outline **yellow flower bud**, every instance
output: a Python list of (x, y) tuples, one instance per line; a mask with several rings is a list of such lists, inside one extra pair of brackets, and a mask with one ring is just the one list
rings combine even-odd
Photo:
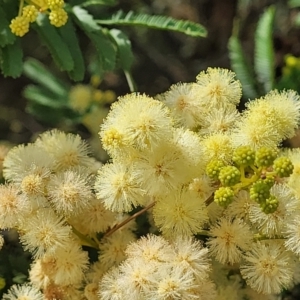
[(28, 18), (27, 18), (23, 16), (18, 16), (12, 20), (10, 26), (11, 32), (17, 36), (23, 37), (29, 30), (29, 22)]

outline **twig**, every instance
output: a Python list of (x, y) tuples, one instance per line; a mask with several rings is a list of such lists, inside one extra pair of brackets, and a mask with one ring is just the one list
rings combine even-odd
[(122, 222), (118, 224), (117, 224), (107, 232), (104, 236), (104, 238), (109, 236), (120, 228), (127, 224), (129, 222), (145, 212), (154, 206), (156, 202), (155, 201), (151, 203), (150, 204), (139, 211), (126, 219)]
[(212, 193), (210, 197), (206, 199), (204, 203), (205, 203), (206, 206), (209, 206), (214, 200), (214, 193)]

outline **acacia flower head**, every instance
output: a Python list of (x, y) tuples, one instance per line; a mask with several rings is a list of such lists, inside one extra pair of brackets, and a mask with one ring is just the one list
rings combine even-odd
[(201, 107), (200, 103), (193, 93), (193, 89), (196, 87), (196, 83), (179, 83), (171, 86), (169, 90), (158, 97), (158, 98), (170, 108), (171, 114), (174, 119), (175, 123), (179, 126), (183, 126), (184, 128), (188, 128), (192, 129), (198, 126), (200, 122), (201, 114)]
[(45, 208), (40, 210), (28, 220), (23, 224), (23, 229), (24, 233), (20, 237), (22, 243), (25, 249), (30, 251), (36, 258), (39, 258), (47, 252), (55, 252), (58, 247), (66, 247), (71, 241), (71, 230), (70, 226), (65, 225), (64, 220), (58, 217), (50, 208)]
[(204, 137), (203, 138), (202, 142), (203, 148), (204, 158), (206, 161), (210, 161), (214, 159), (218, 160), (229, 161), (231, 160), (233, 151), (233, 147), (231, 137), (229, 134), (225, 133), (213, 133), (215, 134), (208, 135)]
[(232, 264), (240, 262), (243, 253), (242, 251), (248, 250), (250, 247), (252, 239), (252, 234), (250, 230), (249, 226), (244, 223), (239, 219), (231, 220), (227, 218), (222, 218), (217, 225), (213, 226), (210, 231), (210, 235), (212, 236), (207, 243), (209, 247), (210, 252), (219, 262)]
[(115, 267), (110, 269), (110, 271), (105, 274), (102, 279), (99, 285), (99, 298), (102, 300), (121, 300), (125, 299), (126, 290), (124, 290), (124, 286), (122, 284), (123, 280), (119, 268)]
[(3, 162), (3, 172), (4, 178), (8, 181), (16, 183), (21, 184), (24, 178), (28, 175), (33, 175), (40, 178), (45, 178), (51, 174), (49, 173), (53, 170), (55, 161), (47, 151), (39, 147), (34, 143), (26, 145), (20, 145), (13, 148), (8, 152)]
[(200, 242), (190, 237), (179, 236), (175, 238), (175, 240), (171, 243), (175, 248), (174, 264), (177, 264), (187, 269), (188, 270), (192, 270), (196, 278), (200, 281), (208, 278), (209, 272), (211, 267), (210, 262), (208, 256), (208, 248), (204, 248)]
[(130, 211), (134, 207), (144, 204), (144, 195), (145, 193), (138, 183), (138, 179), (136, 175), (132, 172), (132, 167), (125, 165), (119, 162), (104, 165), (100, 168), (95, 184), (95, 189), (97, 198), (101, 200), (106, 208), (114, 212), (126, 212)]
[(87, 252), (82, 250), (80, 246), (76, 243), (72, 241), (62, 247), (58, 247), (54, 253), (46, 253), (42, 258), (42, 264), (49, 264), (48, 275), (46, 271), (46, 273), (50, 278), (53, 283), (59, 286), (77, 285), (81, 283), (84, 277), (84, 273), (88, 268), (88, 256)]
[(27, 300), (43, 300), (44, 298), (43, 294), (37, 288), (32, 286), (29, 284), (17, 285), (15, 284), (9, 289), (7, 293), (4, 294), (2, 299), (5, 300), (18, 300), (22, 299)]
[(203, 100), (208, 105), (212, 107), (218, 107), (238, 104), (242, 95), (242, 90), (240, 82), (235, 78), (235, 73), (229, 70), (220, 68), (208, 68), (207, 71), (201, 71), (197, 76), (197, 84), (200, 86), (199, 95)]
[[(121, 146), (121, 143), (128, 147), (132, 147), (136, 149), (140, 149), (151, 148), (157, 145), (172, 133), (172, 119), (170, 118), (168, 108), (163, 105), (163, 103), (145, 95), (133, 94), (129, 94), (129, 95), (119, 98), (119, 101), (114, 103), (100, 131), (100, 135), (104, 141), (104, 148), (107, 144), (108, 151), (112, 142), (117, 143)], [(111, 143), (108, 139), (108, 131), (111, 137)]]
[(293, 279), (293, 271), (290, 253), (284, 250), (283, 244), (274, 241), (268, 242), (257, 242), (252, 245), (252, 250), (246, 253), (244, 257), (245, 261), (241, 266), (241, 274), (248, 284), (255, 290), (260, 293), (269, 294), (276, 293), (280, 293), (283, 288), (289, 286)]
[(15, 185), (11, 184), (5, 185), (0, 185), (0, 228), (2, 229), (15, 227), (18, 224), (20, 217), (30, 211), (30, 206), (25, 196), (19, 193), (19, 189)]
[(156, 225), (163, 234), (170, 237), (177, 235), (183, 236), (185, 235), (189, 236), (197, 233), (201, 231), (202, 227), (207, 220), (208, 222), (208, 217), (206, 208), (204, 202), (200, 201), (196, 195), (192, 194), (188, 191), (176, 191), (173, 193), (171, 193), (158, 200), (153, 209), (153, 213), (154, 219)]
[(35, 143), (37, 146), (43, 149), (50, 154), (52, 158), (55, 162), (55, 171), (61, 171), (71, 167), (84, 166), (89, 166), (90, 162), (89, 157), (90, 150), (87, 143), (81, 139), (79, 135), (66, 133), (55, 129), (41, 134)]
[(142, 237), (137, 241), (130, 244), (129, 245), (126, 250), (126, 253), (129, 259), (134, 259), (137, 257), (145, 263), (143, 264), (158, 263), (167, 262), (174, 258), (174, 251), (170, 245), (163, 237), (154, 235), (149, 235), (145, 237)]
[(99, 247), (100, 251), (99, 259), (102, 263), (105, 268), (109, 268), (115, 265), (117, 265), (121, 262), (126, 259), (125, 251), (126, 247), (137, 238), (135, 236), (130, 230), (118, 231), (110, 236), (103, 239)]
[(77, 214), (82, 211), (85, 207), (89, 206), (92, 197), (92, 193), (90, 181), (89, 177), (85, 176), (84, 172), (82, 173), (78, 170), (74, 169), (70, 169), (63, 172), (59, 172), (51, 176), (49, 182), (47, 186), (48, 191), (48, 195), (51, 203), (55, 209), (59, 213), (66, 216)]
[(187, 181), (191, 180), (190, 167), (184, 155), (178, 146), (171, 141), (163, 142), (153, 150), (144, 151), (141, 155), (136, 158), (132, 167), (133, 169), (133, 173), (138, 180), (138, 182), (144, 190), (148, 192), (149, 195), (154, 196), (160, 196), (165, 194), (171, 192)]
[(191, 270), (187, 270), (181, 266), (164, 265), (156, 271), (152, 278), (153, 287), (147, 291), (146, 295), (146, 299), (157, 300), (172, 299), (177, 300), (181, 300), (198, 299), (198, 296), (194, 295), (193, 290), (196, 286), (195, 279)]

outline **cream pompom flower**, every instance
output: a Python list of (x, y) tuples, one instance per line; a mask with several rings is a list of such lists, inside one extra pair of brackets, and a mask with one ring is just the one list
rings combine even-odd
[(291, 284), (293, 279), (293, 270), (291, 257), (289, 252), (286, 251), (281, 243), (274, 241), (268, 242), (259, 242), (252, 244), (252, 250), (244, 255), (245, 262), (241, 266), (241, 274), (248, 284), (255, 290), (260, 293), (268, 294), (279, 293)]
[(115, 267), (113, 268), (112, 268), (105, 274), (100, 282), (99, 287), (99, 291), (98, 295), (101, 300), (122, 300), (126, 299), (125, 294), (126, 296), (126, 290), (124, 290), (122, 274), (120, 272), (119, 268)]
[(89, 205), (85, 206), (76, 216), (76, 218), (71, 218), (69, 221), (73, 226), (83, 234), (92, 235), (98, 232), (104, 232), (110, 227), (111, 227), (115, 220), (116, 214), (109, 210), (105, 208), (104, 204), (98, 199), (93, 195), (89, 202)]
[(168, 262), (174, 259), (174, 251), (170, 245), (163, 237), (150, 234), (145, 237), (141, 237), (138, 241), (129, 244), (126, 250), (126, 253), (129, 259), (134, 259), (138, 257), (144, 264), (152, 264), (157, 263)]
[(199, 200), (199, 198), (195, 195), (186, 190), (180, 191), (177, 190), (157, 200), (157, 202), (153, 209), (153, 215), (155, 224), (164, 235), (170, 237), (178, 235), (182, 236), (186, 235), (189, 236), (196, 233), (200, 232), (204, 224), (204, 223), (208, 221), (208, 217), (206, 208), (204, 202)]
[(54, 284), (60, 286), (77, 285), (81, 283), (84, 277), (84, 273), (88, 268), (88, 253), (82, 250), (80, 246), (74, 242), (70, 242), (65, 245), (56, 249), (55, 253), (46, 253), (42, 258), (42, 264), (44, 264), (45, 272), (49, 277)]
[(187, 270), (181, 266), (174, 266), (171, 264), (162, 265), (153, 275), (152, 282), (152, 288), (145, 292), (145, 299), (158, 300), (170, 299), (183, 300), (198, 299), (198, 295), (194, 295), (193, 290), (197, 287), (193, 273), (191, 270)]
[(218, 261), (224, 264), (227, 263), (232, 264), (240, 262), (243, 252), (249, 249), (253, 238), (253, 236), (248, 225), (243, 222), (242, 220), (238, 219), (231, 220), (227, 218), (222, 218), (217, 225), (213, 226), (210, 230), (211, 237), (207, 243), (208, 244), (211, 255), (215, 257)]
[(116, 162), (104, 165), (100, 168), (95, 184), (95, 189), (97, 198), (101, 200), (106, 208), (114, 212), (127, 212), (132, 210), (132, 207), (135, 207), (139, 205), (144, 205), (145, 198), (144, 197), (145, 192), (138, 183), (138, 179), (132, 170), (132, 167), (123, 164), (119, 162)]
[[(121, 137), (112, 138), (111, 142), (117, 141), (121, 138), (122, 143), (118, 142), (119, 145), (124, 144), (128, 147), (132, 147), (136, 149), (140, 149), (151, 148), (157, 145), (172, 133), (172, 120), (169, 115), (169, 110), (159, 101), (145, 95), (134, 94), (130, 94), (120, 98), (119, 101), (114, 103), (106, 119), (105, 120), (100, 132), (102, 139), (107, 136), (107, 132), (111, 132), (114, 127), (118, 137), (120, 131)], [(111, 144), (105, 139), (107, 146)], [(109, 148), (104, 144), (104, 148)]]
[(194, 94), (193, 90), (197, 85), (194, 83), (181, 83), (172, 85), (168, 91), (158, 96), (159, 100), (166, 104), (170, 109), (175, 122), (179, 126), (183, 126), (183, 127), (192, 129), (199, 126), (201, 115), (201, 107), (200, 103), (197, 98)]
[(89, 166), (90, 164), (89, 156), (90, 150), (87, 143), (81, 139), (79, 135), (69, 133), (65, 133), (56, 129), (48, 131), (40, 135), (36, 141), (35, 144), (45, 150), (50, 154), (52, 158), (55, 162), (55, 171), (61, 171), (67, 169), (71, 167), (84, 166)]
[(133, 173), (136, 178), (143, 189), (148, 192), (149, 195), (154, 197), (163, 195), (172, 191), (191, 179), (190, 166), (187, 162), (181, 150), (172, 142), (164, 141), (152, 151), (144, 151), (135, 161), (133, 165)]
[(241, 84), (235, 77), (235, 73), (229, 70), (220, 68), (208, 68), (207, 71), (200, 72), (197, 76), (197, 83), (201, 89), (199, 91), (199, 96), (201, 100), (211, 107), (217, 107), (234, 105), (238, 104), (242, 95), (242, 89)]
[(291, 220), (288, 221), (286, 227), (285, 233), (287, 238), (285, 242), (285, 245), (287, 249), (293, 252), (297, 255), (299, 255), (300, 253), (300, 216), (297, 216)]
[(21, 217), (30, 211), (30, 205), (27, 198), (23, 195), (19, 193), (19, 189), (15, 185), (12, 184), (0, 185), (0, 229), (12, 228), (18, 225)]
[(233, 106), (225, 106), (227, 107), (222, 107), (217, 109), (213, 108), (206, 113), (203, 114), (203, 121), (200, 128), (199, 133), (201, 135), (205, 135), (209, 134), (226, 132), (234, 128), (234, 126), (239, 119), (240, 119), (240, 115), (237, 109)]
[(72, 240), (71, 235), (71, 227), (65, 224), (64, 220), (60, 218), (49, 208), (45, 209), (45, 208), (40, 210), (34, 215), (30, 216), (30, 219), (26, 220), (22, 225), (22, 230), (23, 234), (19, 237), (21, 241), (24, 246), (25, 250), (29, 250), (34, 256), (35, 258), (39, 258), (47, 252), (55, 252), (58, 247), (67, 247)]
[[(184, 165), (189, 169), (188, 173), (192, 176), (192, 175), (196, 176), (202, 173), (204, 173), (204, 169), (203, 148), (201, 143), (201, 139), (198, 134), (188, 129), (176, 128), (174, 131), (173, 141), (174, 143), (174, 148), (176, 147), (182, 154), (184, 158)], [(185, 177), (188, 178), (188, 176)]]
[(242, 219), (247, 222), (249, 221), (249, 215), (252, 205), (256, 203), (254, 201), (250, 199), (250, 195), (248, 191), (244, 190), (240, 190), (236, 196), (235, 197), (234, 201), (229, 205), (225, 211), (225, 215), (235, 217)]
[(209, 196), (211, 196), (214, 190), (211, 179), (206, 175), (202, 175), (201, 177), (193, 178), (190, 182), (188, 186), (188, 188), (190, 192), (195, 194), (203, 201), (209, 198)]
[(252, 101), (247, 104), (247, 110), (245, 110), (241, 119), (237, 124), (233, 134), (233, 138), (235, 146), (244, 145), (250, 145), (256, 149), (263, 147), (275, 148), (283, 139), (292, 137), (294, 135), (300, 119), (300, 106), (299, 97), (295, 91), (287, 91), (279, 92), (275, 90), (270, 92), (264, 97)]
[[(26, 187), (24, 182), (26, 176), (35, 176), (36, 180), (43, 179), (49, 176), (54, 167), (55, 162), (51, 156), (46, 150), (42, 149), (35, 144), (29, 144), (27, 145), (20, 145), (13, 148), (8, 152), (4, 160), (3, 165), (3, 172), (4, 178), (8, 181), (20, 184), (23, 182), (23, 187)], [(23, 190), (26, 191), (31, 189), (28, 188)]]
[(103, 267), (108, 269), (113, 266), (117, 265), (121, 262), (126, 259), (125, 251), (127, 246), (132, 242), (136, 240), (135, 235), (129, 230), (125, 230), (121, 231), (117, 231), (112, 235), (105, 238), (101, 240), (101, 244), (99, 246), (100, 252), (99, 259), (102, 263)]
[(154, 274), (157, 270), (158, 265), (149, 263), (145, 264), (143, 260), (138, 257), (132, 259), (128, 259), (122, 263), (119, 267), (122, 275), (122, 285), (125, 292), (125, 296), (124, 299), (143, 299), (144, 293), (148, 291), (152, 286), (153, 272)]
[[(257, 115), (261, 114), (265, 116), (265, 119), (273, 124), (277, 131), (281, 140), (285, 138), (289, 138), (293, 137), (295, 133), (295, 129), (298, 127), (300, 119), (300, 98), (298, 94), (294, 91), (290, 90), (280, 92), (276, 90), (272, 90), (266, 95), (264, 97), (254, 101), (250, 101), (247, 105), (247, 109), (248, 109), (246, 114), (248, 118), (253, 118), (257, 113)], [(258, 127), (261, 124), (257, 124)]]
[(173, 260), (173, 264), (181, 266), (187, 270), (191, 270), (194, 274), (196, 278), (200, 281), (208, 278), (211, 267), (210, 261), (208, 257), (208, 248), (204, 248), (200, 242), (190, 237), (179, 236), (174, 239), (171, 244), (175, 249), (175, 255)]
[(49, 285), (51, 281), (48, 275), (46, 274), (48, 270), (48, 266), (42, 262), (42, 259), (35, 259), (32, 263), (30, 267), (29, 274), (29, 279), (32, 285), (40, 289), (43, 289)]
[(44, 299), (44, 295), (37, 288), (32, 286), (29, 284), (25, 284), (21, 285), (14, 285), (9, 289), (7, 293), (4, 294), (2, 299), (5, 300), (22, 300), (20, 299), (29, 300), (42, 300)]
[(49, 182), (47, 186), (48, 194), (50, 201), (53, 206), (58, 213), (66, 216), (75, 215), (79, 213), (86, 207), (90, 205), (90, 201), (92, 197), (92, 188), (90, 178), (86, 176), (86, 174), (80, 172), (80, 170), (70, 169), (63, 172), (59, 172), (51, 176)]
[(215, 134), (208, 135), (204, 137), (203, 138), (202, 142), (204, 158), (206, 161), (210, 161), (215, 159), (217, 160), (230, 161), (232, 157), (233, 149), (233, 147), (231, 137), (228, 133), (213, 133)]

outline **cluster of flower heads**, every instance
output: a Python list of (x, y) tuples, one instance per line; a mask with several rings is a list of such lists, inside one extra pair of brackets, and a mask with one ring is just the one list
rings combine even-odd
[[(293, 136), (300, 120), (300, 98), (295, 91), (272, 91), (265, 96), (248, 102), (245, 110), (241, 113), (236, 109), (241, 97), (241, 85), (230, 70), (210, 68), (198, 75), (195, 83), (174, 84), (169, 91), (154, 98), (139, 94), (126, 95), (113, 104), (99, 132), (103, 147), (112, 158), (109, 162), (100, 166), (90, 157), (87, 145), (77, 135), (65, 134), (56, 130), (44, 133), (34, 143), (16, 147), (9, 151), (3, 163), (6, 184), (0, 186), (0, 228), (17, 228), (22, 245), (33, 254), (34, 260), (30, 272), (30, 285), (13, 287), (4, 299), (12, 300), (15, 293), (37, 293), (40, 289), (46, 299), (115, 299), (151, 300), (170, 299), (233, 299), (275, 299), (275, 294), (300, 282), (300, 185), (300, 150), (279, 148), (282, 141)], [(137, 240), (135, 235), (136, 223), (123, 221), (127, 213), (141, 208), (146, 211), (152, 234)], [(91, 264), (81, 245), (93, 247), (99, 250), (99, 259)]]
[(50, 24), (56, 27), (60, 27), (66, 24), (67, 20), (68, 20), (68, 16), (67, 12), (63, 8), (65, 4), (63, 0), (34, 0), (28, 1), (30, 4), (23, 6), (24, 0), (20, 2), (22, 6), (19, 11), (19, 15), (12, 20), (10, 26), (12, 33), (16, 35), (21, 37), (25, 35), (29, 30), (30, 23), (35, 22), (37, 18), (39, 13), (49, 13), (49, 18)]

